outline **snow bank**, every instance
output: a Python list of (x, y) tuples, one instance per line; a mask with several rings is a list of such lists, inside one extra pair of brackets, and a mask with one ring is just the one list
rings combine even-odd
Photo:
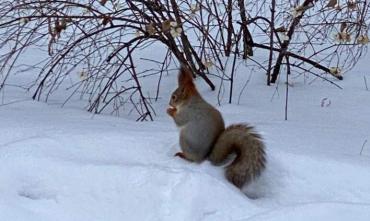
[[(327, 86), (303, 85), (298, 84), (290, 90), (289, 122), (283, 120), (284, 96), (275, 96), (275, 88), (262, 86), (262, 78), (253, 78), (240, 105), (223, 105), (220, 109), (227, 122), (250, 122), (263, 134), (267, 146), (268, 162), (267, 169), (260, 179), (240, 191), (225, 180), (222, 167), (215, 167), (206, 162), (201, 164), (189, 163), (173, 156), (178, 150), (178, 133), (172, 121), (160, 111), (156, 122), (138, 123), (120, 118), (102, 115), (98, 116), (71, 108), (64, 108), (31, 101), (18, 102), (0, 107), (0, 220), (25, 221), (87, 221), (158, 220), (210, 220), (214, 221), (239, 220), (368, 220), (370, 216), (370, 150), (369, 146), (370, 134), (369, 111), (370, 93), (359, 86), (362, 76), (354, 76), (342, 81), (346, 89), (342, 91)], [(214, 94), (203, 88), (199, 88), (206, 98), (216, 105)], [(320, 107), (320, 103), (325, 97), (331, 100), (331, 106)], [(167, 101), (157, 103), (159, 111), (165, 109)], [(24, 99), (15, 92), (9, 99)]]

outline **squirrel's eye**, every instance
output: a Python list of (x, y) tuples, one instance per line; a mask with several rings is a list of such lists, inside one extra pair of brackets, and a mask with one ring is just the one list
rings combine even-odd
[(176, 95), (172, 95), (171, 99), (174, 100), (178, 97)]

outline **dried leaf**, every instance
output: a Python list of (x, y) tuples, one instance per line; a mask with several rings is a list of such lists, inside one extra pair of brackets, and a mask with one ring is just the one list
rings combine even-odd
[(135, 32), (135, 36), (137, 37), (141, 36), (142, 33), (138, 30)]
[(303, 12), (304, 12), (304, 8), (302, 6), (298, 6), (296, 7), (291, 9), (291, 14), (292, 14), (294, 18), (301, 16), (302, 16)]
[(171, 20), (167, 20), (163, 22), (162, 23), (162, 31), (165, 32), (169, 31), (171, 27)]
[(338, 41), (340, 43), (347, 43), (351, 41), (351, 35), (345, 31), (343, 32), (339, 32), (335, 35), (336, 41)]
[(79, 77), (82, 81), (87, 79), (88, 78), (88, 74), (85, 70), (81, 70), (78, 74)]
[(182, 33), (183, 29), (179, 27), (177, 29), (176, 27), (176, 32), (180, 34)]
[(329, 68), (330, 74), (331, 74), (335, 77), (340, 80), (343, 80), (343, 77), (341, 68), (337, 67), (331, 67)]
[(213, 60), (208, 59), (203, 62), (203, 63), (206, 68), (210, 68), (214, 65), (212, 61)]
[(357, 2), (355, 1), (348, 1), (347, 4), (348, 9), (351, 9), (349, 10), (355, 11), (357, 8)]
[(283, 26), (279, 27), (274, 30), (277, 32), (286, 32), (287, 31), (285, 27)]
[(28, 23), (29, 22), (29, 18), (21, 18), (20, 21), (21, 24), (24, 25)]
[(171, 21), (170, 23), (171, 27), (177, 27), (178, 25), (179, 24), (175, 21)]
[(111, 17), (107, 16), (104, 16), (103, 19), (102, 23), (104, 26), (111, 22), (112, 22), (112, 21)]
[(154, 26), (154, 23), (149, 23), (149, 24), (145, 26), (146, 31), (151, 35), (155, 34), (156, 30)]
[(341, 69), (338, 67), (330, 67), (329, 69), (331, 74), (334, 75), (334, 76), (342, 74), (341, 73)]
[(366, 35), (360, 35), (357, 39), (357, 43), (363, 45), (365, 45), (369, 43), (369, 37)]
[(175, 38), (180, 36), (180, 32), (179, 34), (175, 29), (171, 29), (170, 34), (173, 35), (171, 36)]
[(194, 14), (198, 11), (200, 10), (200, 6), (197, 2), (196, 4), (192, 4), (191, 7), (191, 13)]
[(337, 4), (338, 3), (337, 0), (329, 0), (328, 4), (324, 7), (330, 7), (334, 8)]
[(279, 36), (282, 42), (283, 41), (289, 41), (290, 38), (289, 37), (286, 32), (279, 32)]
[(66, 21), (64, 22), (69, 23), (73, 21), (72, 18), (69, 17), (64, 20)]

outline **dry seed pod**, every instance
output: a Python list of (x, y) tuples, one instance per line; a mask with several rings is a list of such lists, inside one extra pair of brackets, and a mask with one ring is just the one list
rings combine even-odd
[(363, 45), (365, 45), (369, 43), (369, 37), (366, 35), (360, 35), (357, 39), (357, 43)]
[(149, 24), (145, 26), (146, 31), (151, 35), (155, 34), (156, 30), (154, 27), (154, 23), (149, 23)]
[(165, 32), (169, 31), (171, 27), (171, 20), (164, 20), (166, 21), (162, 22), (162, 31)]

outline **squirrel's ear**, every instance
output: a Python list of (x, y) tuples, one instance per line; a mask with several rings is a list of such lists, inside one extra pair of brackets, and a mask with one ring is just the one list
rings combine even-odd
[(188, 67), (186, 67), (183, 63), (180, 68), (178, 78), (178, 82), (179, 86), (184, 87), (194, 87), (193, 78), (192, 74)]

